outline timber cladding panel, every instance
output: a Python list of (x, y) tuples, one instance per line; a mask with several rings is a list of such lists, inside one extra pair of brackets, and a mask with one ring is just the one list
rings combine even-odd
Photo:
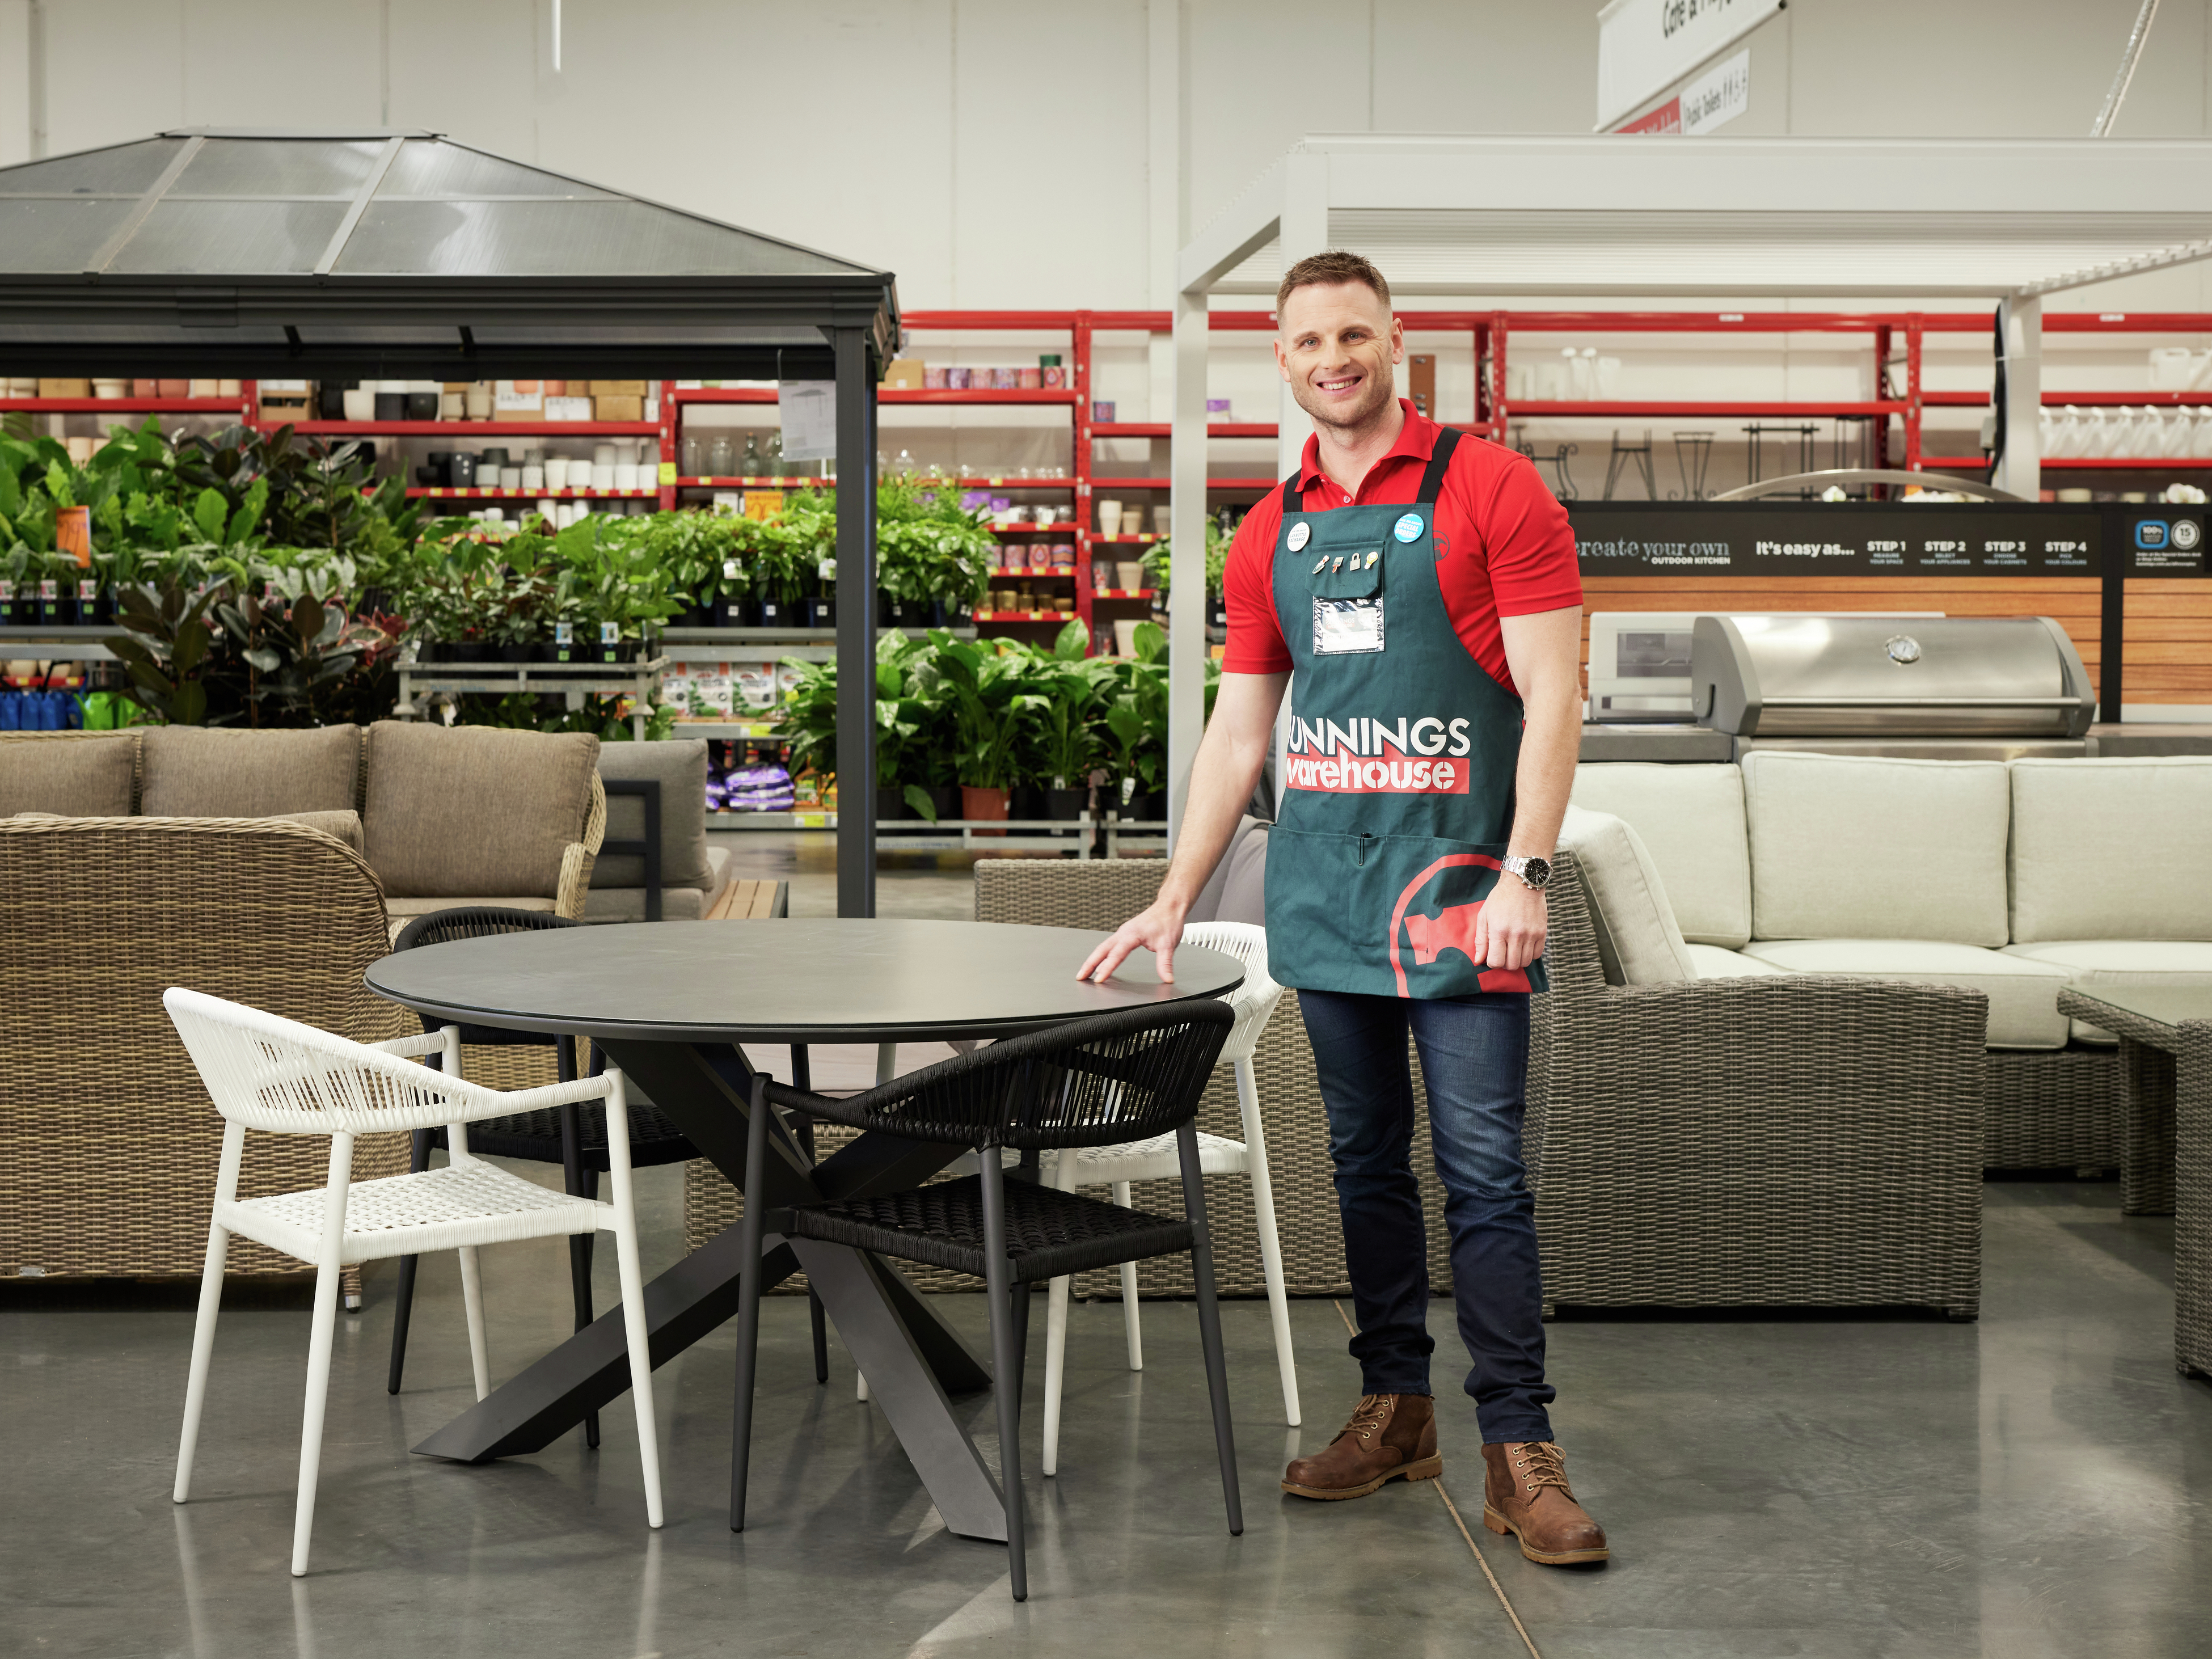
[[(1710, 611), (1720, 612), (1930, 611), (1961, 617), (2045, 615), (2064, 626), (2094, 682), (2101, 682), (2101, 583), (2094, 577), (1677, 577), (1584, 575), (1583, 655), (1588, 670), (1588, 613), (1606, 611)], [(2175, 579), (2130, 579), (2127, 583), (2125, 696), (2128, 702), (2212, 703), (2212, 582)]]

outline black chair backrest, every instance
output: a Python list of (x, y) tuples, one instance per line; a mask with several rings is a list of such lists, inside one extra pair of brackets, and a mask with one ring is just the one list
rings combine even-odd
[(1170, 1131), (1192, 1119), (1236, 1017), (1226, 1003), (1209, 998), (1115, 1011), (1001, 1042), (896, 1079), (859, 1096), (835, 1101), (770, 1085), (769, 1098), (832, 1120), (916, 1139), (972, 1146), (994, 1145), (1025, 1150), (1115, 1145)]
[[(394, 952), (460, 940), (523, 932), (574, 927), (585, 924), (548, 913), (500, 907), (472, 906), (429, 913), (415, 918), (404, 927), (392, 944)], [(461, 1027), (461, 1042), (471, 1046), (550, 1046), (560, 1040), (546, 1034), (465, 1024)], [(440, 1029), (441, 1022), (424, 1015), (422, 1021), (426, 1033)]]

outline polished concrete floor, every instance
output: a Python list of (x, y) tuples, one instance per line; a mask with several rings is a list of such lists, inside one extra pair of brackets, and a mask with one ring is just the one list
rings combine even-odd
[[(2203, 1497), (2212, 1479), (2212, 1390), (2171, 1367), (2171, 1224), (2119, 1217), (2113, 1186), (1997, 1184), (1986, 1188), (1986, 1301), (1978, 1325), (1907, 1319), (1565, 1321), (1549, 1328), (1559, 1430), (1583, 1497), (1611, 1530), (1615, 1559), (1601, 1571), (1538, 1568), (1480, 1528), (1480, 1453), (1472, 1405), (1444, 1390), (1444, 1480), (1324, 1506), (1277, 1495), (1281, 1460), (1327, 1441), (1358, 1387), (1335, 1304), (1293, 1304), (1307, 1426), (1285, 1428), (1262, 1304), (1226, 1310), (1248, 1531), (1232, 1540), (1224, 1528), (1189, 1305), (1146, 1304), (1147, 1370), (1126, 1370), (1116, 1305), (1077, 1306), (1060, 1475), (1035, 1474), (1042, 1364), (1032, 1363), (1024, 1425), (1033, 1516), (1032, 1601), (1010, 1603), (1003, 1549), (947, 1535), (840, 1348), (826, 1389), (812, 1382), (802, 1300), (767, 1305), (750, 1528), (739, 1537), (725, 1524), (732, 1334), (706, 1340), (655, 1374), (669, 1492), (666, 1529), (646, 1529), (629, 1398), (609, 1413), (597, 1454), (571, 1433), (542, 1454), (474, 1469), (411, 1457), (407, 1448), (466, 1404), (468, 1366), (453, 1257), (426, 1261), (406, 1389), (384, 1392), (392, 1279), (380, 1274), (339, 1334), (312, 1576), (286, 1574), (307, 1327), (304, 1297), (237, 1289), (223, 1315), (193, 1502), (175, 1508), (167, 1494), (191, 1318), (190, 1290), (10, 1285), (0, 1302), (0, 1365), (9, 1446), (0, 1520), (0, 1652), (108, 1656), (619, 1656), (1268, 1655), (1827, 1656), (1890, 1659), (2200, 1655), (2212, 1650)], [(486, 1252), (495, 1380), (560, 1338), (567, 1316), (561, 1245), (538, 1243)], [(649, 1269), (681, 1249), (674, 1170), (645, 1173)], [(981, 1341), (981, 1306), (957, 1297), (951, 1315)], [(963, 1402), (989, 1453), (988, 1399)], [(1441, 1357), (1452, 1345), (1449, 1305), (1433, 1311)]]

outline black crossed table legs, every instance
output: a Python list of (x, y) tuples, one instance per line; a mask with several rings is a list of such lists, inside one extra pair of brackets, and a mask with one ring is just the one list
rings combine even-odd
[[(947, 1395), (990, 1387), (990, 1370), (890, 1263), (848, 1247), (768, 1237), (763, 1289), (803, 1268), (868, 1382), (872, 1399), (884, 1412), (951, 1532), (1001, 1543), (1008, 1536), (1000, 1488), (952, 1413)], [(629, 1387), (623, 1321), (627, 1310), (614, 1308), (414, 1448), (416, 1453), (473, 1463), (538, 1451)], [(743, 1189), (750, 1070), (735, 1046), (599, 1038), (611, 1060), (681, 1127), (700, 1152)], [(890, 1192), (917, 1185), (958, 1156), (957, 1148), (867, 1133), (815, 1165), (779, 1123), (770, 1123), (770, 1199), (775, 1205)], [(743, 1261), (739, 1227), (733, 1225), (644, 1286), (649, 1351), (656, 1368), (738, 1313)]]

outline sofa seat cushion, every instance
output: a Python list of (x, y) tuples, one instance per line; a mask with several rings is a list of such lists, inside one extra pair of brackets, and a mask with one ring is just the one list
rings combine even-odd
[(1698, 979), (1777, 975), (1789, 971), (1760, 958), (1711, 945), (1691, 941), (1685, 947)]
[(1994, 948), (2009, 942), (2006, 861), (2012, 799), (2005, 764), (1753, 750), (1742, 764), (1752, 865), (1753, 935), (1755, 939), (1866, 939), (1905, 938)]
[(1608, 981), (1632, 985), (1688, 981), (1698, 976), (1659, 874), (1638, 832), (1620, 817), (1570, 805), (1562, 823), (1558, 845), (1575, 853), (1595, 910), (1600, 951)]
[(369, 728), (364, 823), (368, 860), (391, 896), (437, 899), (430, 908), (513, 902), (470, 896), (486, 893), (532, 896), (550, 909), (557, 895), (564, 849), (582, 841), (592, 801), (592, 775), (599, 744), (592, 735), (381, 721)]
[(353, 811), (358, 805), (362, 729), (345, 724), (327, 728), (254, 730), (177, 726), (148, 728), (143, 733), (140, 812), (149, 817), (261, 817), (307, 812)]
[(2212, 940), (2212, 882), (2204, 873), (2212, 865), (2212, 756), (2015, 761), (2010, 767), (2013, 822), (2010, 854), (2011, 940), (2019, 945), (2086, 940)]
[(1684, 940), (1735, 950), (1751, 938), (1751, 867), (1741, 774), (1735, 765), (1619, 763), (1585, 763), (1577, 767), (1571, 798), (1574, 805), (1620, 817), (1635, 829), (1663, 884)]
[[(705, 817), (708, 757), (705, 738), (678, 738), (652, 742), (613, 742), (601, 745), (596, 766), (603, 781), (649, 781), (659, 783), (661, 880), (664, 888), (705, 889), (711, 885)], [(592, 877), (593, 889), (642, 889), (644, 878), (643, 860), (635, 855), (603, 854), (595, 860)], [(641, 839), (645, 804), (640, 798), (609, 792), (605, 836), (610, 841)]]
[[(2094, 995), (2101, 988), (2118, 989), (2134, 987), (2190, 987), (2212, 990), (2212, 941), (2098, 939), (2008, 945), (2003, 953), (2059, 967), (2068, 971), (2069, 986)], [(2109, 1044), (2117, 1040), (2111, 1033), (2082, 1021), (2074, 1020), (2071, 1032), (2077, 1040)]]
[(139, 758), (139, 736), (137, 732), (9, 734), (0, 740), (0, 817), (39, 811), (69, 817), (131, 817)]
[(1993, 951), (1939, 941), (1873, 939), (1836, 939), (1814, 940), (1753, 941), (1745, 952), (1794, 974), (1844, 975), (1950, 985), (1984, 992), (1989, 1000), (1986, 1046), (1997, 1048), (2053, 1049), (2066, 1045), (2069, 1022), (2057, 1011), (2057, 993), (2068, 979), (2066, 969)]
[[(646, 892), (642, 887), (602, 888), (595, 882), (586, 896), (581, 919), (588, 924), (645, 921), (646, 918)], [(660, 921), (697, 921), (705, 916), (709, 893), (704, 888), (687, 887), (663, 888)]]

